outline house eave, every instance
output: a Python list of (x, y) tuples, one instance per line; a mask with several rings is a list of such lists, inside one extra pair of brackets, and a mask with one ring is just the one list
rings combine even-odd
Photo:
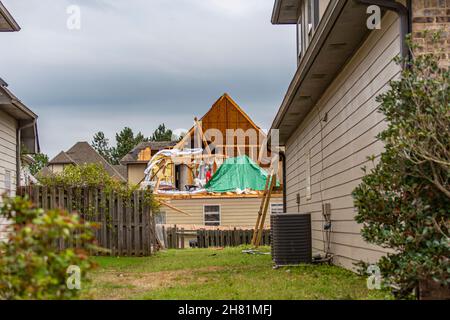
[(21, 30), (20, 26), (18, 24), (6, 8), (2, 3), (0, 0), (0, 22), (4, 22), (0, 24), (0, 32), (16, 32)]
[(18, 125), (18, 129), (20, 132), (21, 143), (26, 146), (28, 152), (32, 154), (41, 152), (40, 151), (39, 139), (37, 125), (37, 115), (17, 98), (7, 87), (7, 85), (4, 81), (0, 79), (0, 110), (4, 112), (16, 120)]
[(301, 0), (275, 0), (272, 14), (271, 23), (275, 25), (292, 24), (296, 24), (297, 22), (298, 12)]
[(3, 82), (3, 83), (0, 87), (0, 106), (3, 111), (7, 113), (12, 117), (19, 121), (34, 121), (39, 117), (22, 102), (7, 88), (7, 84)]
[(340, 71), (358, 48), (370, 31), (366, 26), (366, 6), (360, 4), (353, 0), (331, 0), (300, 63), (274, 120), (270, 130), (279, 129), (279, 143), (284, 146), (289, 138), (314, 106)]

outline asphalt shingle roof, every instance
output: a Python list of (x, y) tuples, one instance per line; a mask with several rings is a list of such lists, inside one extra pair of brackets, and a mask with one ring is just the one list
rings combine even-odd
[(78, 142), (73, 146), (69, 150), (65, 152), (63, 151), (50, 161), (48, 165), (57, 164), (73, 164), (78, 165), (98, 163), (102, 165), (111, 177), (115, 177), (122, 181), (126, 181), (126, 176), (123, 175), (123, 169), (116, 168), (116, 167), (108, 163), (89, 143), (85, 142)]
[(176, 141), (151, 141), (147, 142), (142, 142), (139, 144), (125, 156), (122, 158), (121, 163), (124, 164), (135, 162), (141, 162), (137, 160), (138, 158), (139, 153), (143, 150), (149, 147), (153, 151), (159, 151), (165, 149), (174, 147), (178, 142)]

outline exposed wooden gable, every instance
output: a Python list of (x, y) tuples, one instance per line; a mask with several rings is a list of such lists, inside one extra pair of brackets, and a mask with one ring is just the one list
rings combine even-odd
[(211, 108), (201, 119), (203, 132), (211, 128), (218, 129), (225, 134), (227, 129), (244, 129), (242, 130), (256, 129), (259, 133), (260, 129), (229, 95), (226, 93), (216, 101)]
[[(199, 122), (201, 126), (201, 132), (206, 132), (210, 129), (215, 129), (221, 132), (224, 140), (223, 143), (226, 147), (226, 130), (236, 130), (240, 129), (244, 131), (251, 129), (255, 130), (255, 133), (257, 137), (257, 144), (252, 146), (246, 138), (246, 145), (242, 151), (249, 155), (249, 153), (258, 152), (259, 150), (256, 145), (260, 145), (266, 136), (263, 131), (259, 128), (243, 110), (226, 92), (215, 102), (207, 113), (201, 118)], [(194, 134), (199, 131), (195, 126), (190, 129), (186, 135), (175, 148), (181, 149), (187, 145), (190, 140), (194, 140)], [(254, 147), (253, 152), (250, 152), (249, 147)], [(201, 137), (195, 137), (200, 141)], [(239, 155), (237, 151), (234, 155)]]

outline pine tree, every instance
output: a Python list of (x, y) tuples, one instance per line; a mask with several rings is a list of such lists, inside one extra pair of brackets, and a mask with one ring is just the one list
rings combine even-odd
[(106, 138), (104, 133), (101, 130), (94, 135), (93, 140), (91, 143), (92, 147), (107, 161), (110, 163), (114, 162), (113, 161), (112, 156), (112, 149), (109, 145), (109, 139)]
[(159, 125), (157, 129), (154, 132), (151, 138), (151, 141), (172, 141), (173, 131), (167, 128), (166, 127), (164, 123), (160, 125)]
[(119, 164), (121, 159), (140, 143), (148, 140), (141, 132), (137, 133), (135, 137), (132, 129), (126, 126), (122, 131), (116, 134), (116, 147), (112, 149), (112, 164)]

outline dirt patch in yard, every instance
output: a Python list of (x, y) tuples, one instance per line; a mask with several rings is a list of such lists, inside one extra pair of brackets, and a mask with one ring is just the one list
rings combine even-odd
[(220, 270), (224, 267), (209, 267), (192, 270), (184, 270), (166, 271), (149, 273), (135, 272), (108, 271), (93, 273), (91, 279), (91, 289), (87, 295), (88, 298), (94, 296), (97, 298), (108, 300), (129, 299), (155, 289), (166, 288), (177, 285), (186, 285), (194, 283), (200, 284), (205, 283), (211, 280), (203, 274)]

